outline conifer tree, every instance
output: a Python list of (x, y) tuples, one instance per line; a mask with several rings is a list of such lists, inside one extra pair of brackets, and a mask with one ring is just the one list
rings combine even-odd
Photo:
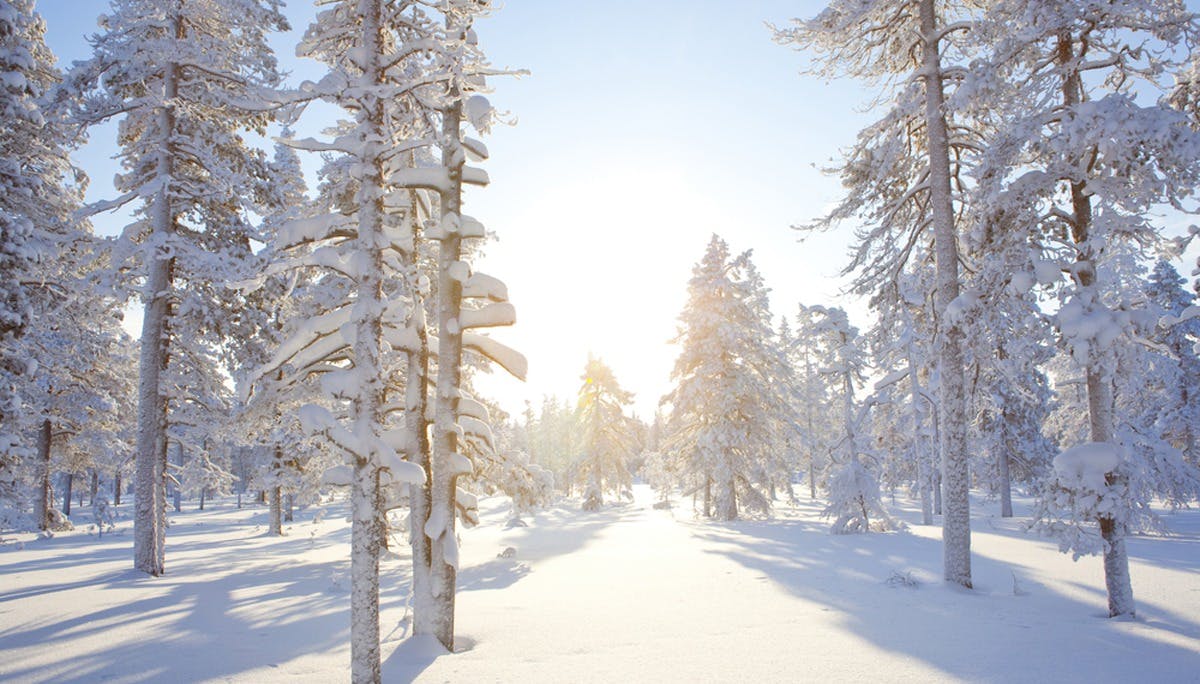
[(581, 482), (584, 489), (583, 510), (595, 511), (602, 507), (605, 491), (622, 496), (632, 488), (632, 477), (626, 463), (634, 454), (634, 421), (624, 413), (634, 396), (620, 387), (612, 371), (602, 360), (589, 356), (582, 379), (576, 413), (580, 428), (580, 460), (575, 471), (575, 477)]
[(92, 206), (94, 213), (134, 202), (137, 219), (126, 228), (115, 246), (115, 278), (128, 286), (132, 278), (140, 279), (144, 307), (139, 379), (135, 536), (135, 567), (153, 576), (164, 573), (164, 552), (168, 387), (168, 364), (185, 333), (175, 327), (190, 320), (182, 312), (212, 321), (218, 317), (206, 296), (225, 282), (230, 261), (249, 255), (247, 209), (255, 209), (265, 178), (261, 154), (251, 150), (241, 137), (245, 130), (261, 130), (269, 118), (260, 107), (263, 91), (277, 86), (280, 77), (266, 40), (267, 32), (287, 28), (277, 3), (261, 0), (212, 0), (207, 2), (114, 0), (111, 11), (100, 18), (102, 32), (92, 38), (94, 57), (75, 66), (64, 83), (64, 92), (83, 95), (74, 120), (86, 126), (119, 119), (122, 173), (115, 180), (121, 197)]

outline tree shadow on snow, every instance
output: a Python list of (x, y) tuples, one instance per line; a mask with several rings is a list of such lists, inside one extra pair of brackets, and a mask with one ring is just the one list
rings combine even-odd
[[(685, 523), (706, 544), (708, 553), (718, 553), (760, 573), (798, 597), (836, 611), (845, 630), (883, 649), (921, 660), (951, 677), (974, 681), (1072, 681), (1080, 676), (1078, 657), (1090, 659), (1086, 672), (1103, 672), (1112, 682), (1151, 679), (1146, 663), (1154, 662), (1158, 672), (1181, 674), (1188, 662), (1194, 666), (1197, 652), (1153, 638), (1156, 629), (1193, 637), (1200, 635), (1195, 616), (1174, 615), (1161, 620), (1155, 607), (1155, 619), (1126, 623), (1103, 619), (1104, 585), (1086, 588), (1096, 596), (1096, 603), (1084, 603), (1026, 579), (1037, 573), (1016, 559), (993, 559), (972, 551), (974, 590), (962, 590), (942, 582), (942, 542), (909, 533), (876, 533), (838, 536), (829, 534), (827, 524), (811, 520), (777, 519), (726, 523)], [(799, 678), (820, 677), (824, 654), (807, 652), (797, 663)]]
[[(81, 541), (39, 540), (60, 545), (69, 558), (20, 560), (16, 554), (0, 556), (0, 574), (46, 572), (70, 563), (87, 563), (66, 583), (33, 585), (0, 595), (7, 616), (0, 628), (0, 645), (7, 654), (0, 678), (18, 681), (91, 682), (113, 678), (128, 682), (214, 680), (271, 667), (274, 676), (287, 675), (289, 660), (334, 651), (348, 672), (349, 614), (349, 526), (326, 532), (316, 555), (305, 557), (314, 544), (302, 534), (254, 543), (186, 542), (187, 530), (173, 528), (168, 537), (166, 575), (154, 579), (128, 567), (132, 557), (128, 537), (99, 548), (93, 538), (86, 553), (71, 554), (73, 548), (89, 544), (86, 537)], [(404, 610), (410, 575), (407, 561), (385, 562), (381, 571), (381, 614), (397, 615)], [(62, 603), (62, 616), (39, 610), (42, 617), (20, 618), (21, 601)], [(71, 610), (71, 592), (87, 591), (86, 610)], [(52, 665), (44, 664), (47, 649), (53, 650)]]

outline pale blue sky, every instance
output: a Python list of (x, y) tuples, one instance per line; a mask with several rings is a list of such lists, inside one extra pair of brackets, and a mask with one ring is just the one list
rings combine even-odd
[[(483, 377), (480, 388), (515, 413), (527, 398), (537, 406), (543, 393), (573, 398), (589, 351), (607, 360), (624, 386), (637, 393), (637, 411), (646, 418), (670, 385), (668, 377), (677, 350), (670, 346), (691, 269), (714, 231), (738, 251), (750, 248), (770, 287), (775, 314), (792, 314), (798, 302), (840, 304), (836, 274), (845, 261), (845, 231), (800, 242), (788, 225), (814, 218), (840, 193), (838, 182), (818, 171), (848, 145), (868, 118), (858, 110), (870, 95), (851, 80), (831, 84), (799, 74), (803, 56), (773, 43), (764, 24), (816, 13), (820, 2), (675, 0), (586, 3), (549, 0), (511, 0), (477, 28), (482, 45), (496, 66), (529, 69), (530, 77), (493, 79), (492, 103), (517, 117), (517, 126), (497, 128), (489, 138), (491, 187), (471, 193), (465, 210), (499, 235), (477, 267), (506, 281), (518, 310), (518, 326), (494, 334), (530, 356), (529, 383)], [(89, 56), (84, 39), (108, 4), (93, 0), (40, 0), (38, 9), (47, 19), (51, 47), (64, 62)], [(111, 196), (113, 128), (95, 130), (79, 160), (94, 180), (90, 198)], [(295, 30), (275, 41), (282, 62), (298, 79), (318, 77), (321, 65), (293, 58), (294, 43), (315, 14), (310, 2), (294, 0), (287, 9)], [(326, 123), (317, 111), (302, 119), (301, 135), (313, 134)]]

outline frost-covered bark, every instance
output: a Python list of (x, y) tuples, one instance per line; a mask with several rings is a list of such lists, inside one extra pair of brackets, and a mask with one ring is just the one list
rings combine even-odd
[[(430, 513), (423, 530), (430, 540), (430, 592), (433, 598), (428, 624), (434, 636), (449, 650), (453, 650), (456, 582), (458, 560), (455, 528), (457, 483), (459, 477), (472, 471), (468, 460), (459, 452), (457, 422), (462, 386), (462, 333), (459, 321), (462, 309), (462, 282), (453, 273), (462, 258), (461, 214), (463, 177), (465, 154), (461, 139), (463, 96), (456, 84), (442, 118), (442, 163), (447, 172), (449, 181), (440, 196), (443, 233), (439, 241), (437, 265), (437, 349), (438, 367), (434, 394), (431, 451), (431, 468)], [(457, 17), (447, 17), (448, 29), (452, 39), (465, 40), (468, 27), (456, 21)]]
[[(1029, 0), (1008, 0), (991, 6), (985, 16), (997, 55), (977, 66), (980, 83), (1011, 99), (1005, 105), (1010, 114), (996, 133), (993, 153), (983, 159), (980, 202), (993, 216), (1016, 216), (1019, 228), (1036, 250), (1036, 263), (1024, 280), (1055, 287), (1063, 301), (1056, 316), (1060, 343), (1083, 374), (1090, 441), (1113, 448), (1125, 442), (1115, 416), (1113, 389), (1118, 343), (1130, 330), (1129, 315), (1105, 302), (1104, 265), (1127, 244), (1142, 249), (1163, 241), (1151, 213), (1164, 204), (1181, 209), (1183, 200), (1194, 194), (1200, 172), (1200, 139), (1182, 114), (1159, 103), (1142, 104), (1134, 99), (1135, 91), (1165, 91), (1173, 85), (1163, 82), (1198, 33), (1196, 16), (1175, 0), (1153, 0), (1123, 5), (1068, 3), (1051, 8)], [(1068, 515), (1090, 510), (1101, 527), (1111, 616), (1134, 614), (1123, 536), (1139, 502), (1136, 488), (1128, 478), (1142, 469), (1136, 451), (1125, 450), (1105, 477), (1110, 503), (1106, 509), (1071, 506)], [(1050, 491), (1043, 513), (1054, 519), (1058, 496)], [(1016, 33), (1007, 28), (1018, 17), (1027, 26)], [(1053, 520), (1045, 525), (1058, 533), (1063, 527)]]
[(934, 0), (919, 0), (919, 9), (925, 106), (924, 118), (928, 139), (930, 202), (936, 271), (935, 309), (938, 315), (940, 426), (943, 485), (943, 544), (944, 578), (948, 581), (971, 588), (969, 484), (967, 440), (967, 394), (962, 347), (963, 333), (958, 320), (951, 314), (950, 307), (959, 296), (959, 256), (951, 192), (950, 154), (944, 107), (943, 75), (941, 62), (939, 33), (942, 29)]
[(851, 217), (864, 217), (869, 222), (847, 271), (858, 272), (857, 290), (876, 293), (887, 286), (920, 247), (930, 240), (936, 268), (934, 308), (937, 318), (935, 345), (939, 372), (939, 432), (942, 454), (944, 579), (966, 587), (971, 586), (967, 446), (967, 401), (960, 321), (949, 310), (959, 296), (958, 245), (951, 181), (960, 157), (951, 158), (943, 79), (947, 69), (942, 49), (951, 33), (967, 28), (967, 23), (947, 23), (943, 16), (958, 6), (937, 4), (930, 0), (876, 0), (869, 2), (834, 1), (813, 20), (797, 21), (792, 29), (775, 33), (778, 41), (817, 51), (820, 74), (846, 74), (873, 81), (907, 76), (906, 85), (896, 90), (892, 109), (879, 122), (866, 129), (842, 169), (849, 191), (847, 199), (812, 227), (826, 228)]

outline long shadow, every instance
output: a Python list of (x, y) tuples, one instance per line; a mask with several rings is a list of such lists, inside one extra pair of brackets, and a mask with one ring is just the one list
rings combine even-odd
[[(974, 576), (986, 579), (994, 588), (968, 592), (941, 583), (941, 541), (906, 533), (830, 536), (827, 526), (811, 520), (782, 520), (719, 524), (689, 523), (693, 534), (703, 540), (710, 553), (718, 553), (764, 575), (796, 596), (836, 610), (845, 630), (891, 652), (920, 660), (953, 677), (973, 681), (1071, 681), (1079, 678), (1077, 658), (1093, 659), (1086, 671), (1101, 672), (1112, 681), (1155, 680), (1154, 667), (1160, 674), (1178, 676), (1187, 663), (1196, 663), (1200, 648), (1191, 650), (1152, 638), (1155, 628), (1191, 637), (1196, 634), (1196, 618), (1175, 617), (1180, 624), (1141, 621), (1133, 625), (1099, 618), (1096, 607), (1103, 604), (1101, 587), (1087, 589), (1101, 594), (1097, 604), (1086, 604), (1043, 587), (1035, 587), (1036, 598), (1021, 596), (1015, 585), (1010, 592), (999, 578), (1010, 578), (1014, 561), (973, 554)], [(906, 579), (916, 580), (918, 587), (907, 585)]]
[[(131, 558), (127, 544), (67, 537), (38, 541), (66, 549), (87, 547), (86, 560), (96, 566), (87, 579), (66, 583), (37, 585), (5, 594), (2, 600), (13, 602), (0, 631), (0, 650), (8, 654), (0, 669), (0, 678), (18, 681), (92, 682), (114, 677), (130, 682), (212, 680), (270, 667), (283, 667), (294, 658), (343, 648), (349, 641), (349, 599), (348, 575), (348, 553), (331, 561), (326, 553), (307, 559), (303, 552), (313, 547), (310, 538), (298, 535), (253, 543), (183, 543), (183, 530), (173, 530), (177, 546), (175, 570), (153, 579), (133, 570), (116, 567)], [(385, 562), (382, 572), (381, 612), (397, 614), (407, 597), (409, 570), (405, 563)], [(41, 611), (43, 617), (11, 620), (19, 600), (59, 602), (69, 607), (71, 591), (89, 590), (88, 610), (66, 610), (61, 617)], [(0, 574), (19, 572), (37, 573), (61, 565), (48, 558), (24, 561), (14, 554), (0, 557)], [(319, 547), (349, 546), (349, 527), (325, 531)], [(53, 666), (44, 669), (35, 653), (56, 648)], [(121, 629), (136, 623), (138, 639), (120, 638)], [(24, 648), (35, 654), (33, 658), (22, 658)]]

